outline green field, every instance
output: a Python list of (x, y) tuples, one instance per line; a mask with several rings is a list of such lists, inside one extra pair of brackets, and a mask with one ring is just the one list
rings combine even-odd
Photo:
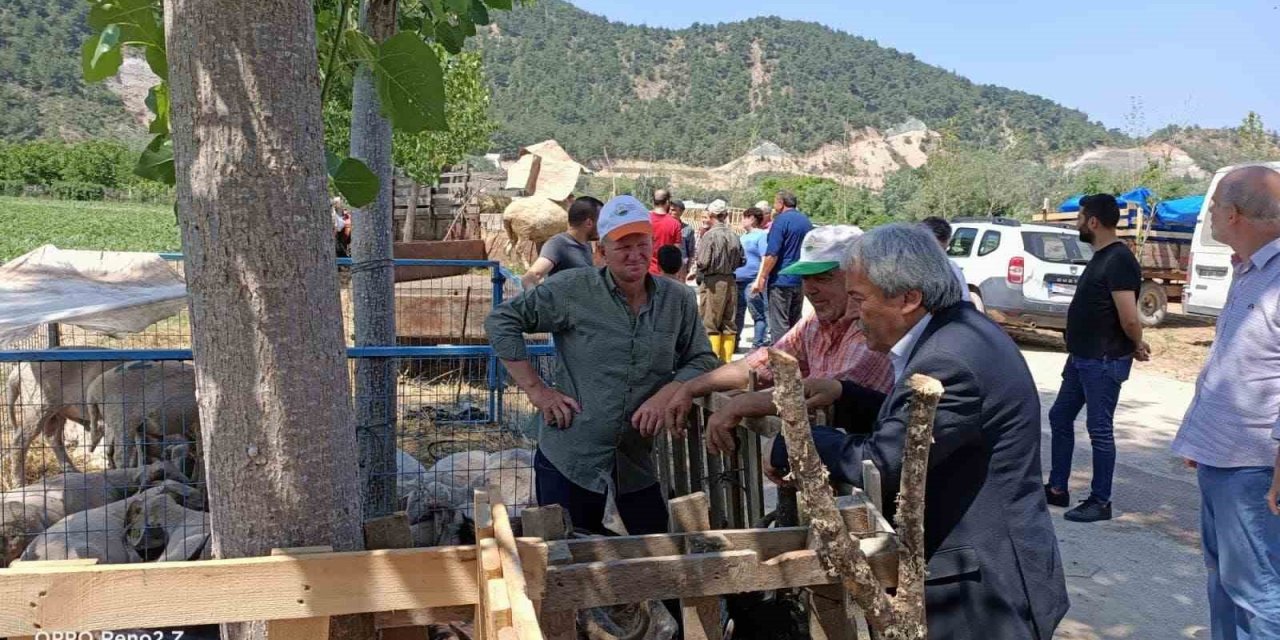
[(63, 249), (90, 249), (128, 251), (172, 252), (180, 251), (179, 233), (172, 206), (110, 202), (89, 202), (0, 197), (0, 262), (4, 262), (45, 244), (51, 244)]

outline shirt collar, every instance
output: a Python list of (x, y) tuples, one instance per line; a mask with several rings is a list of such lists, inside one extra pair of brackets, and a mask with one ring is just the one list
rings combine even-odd
[(927, 312), (890, 350), (889, 355), (895, 376), (895, 383), (900, 381), (904, 372), (907, 361), (915, 345), (932, 318), (932, 314)]
[[(1248, 262), (1248, 270), (1255, 269), (1262, 269), (1280, 253), (1280, 237), (1258, 249), (1253, 253)], [(1233, 263), (1239, 266), (1242, 262), (1238, 256), (1233, 255)]]
[[(604, 266), (599, 268), (608, 289), (615, 294), (620, 296), (624, 295), (608, 267)], [(651, 273), (645, 273), (645, 286), (651, 303), (656, 293), (657, 287), (656, 280)]]

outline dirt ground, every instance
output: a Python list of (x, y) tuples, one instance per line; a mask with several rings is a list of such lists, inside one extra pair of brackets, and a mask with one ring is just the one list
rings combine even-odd
[[(1171, 303), (1169, 315), (1160, 327), (1145, 329), (1144, 337), (1152, 349), (1151, 361), (1136, 364), (1135, 370), (1162, 376), (1185, 382), (1194, 382), (1207, 357), (1215, 335), (1214, 319), (1183, 314), (1180, 305)], [(1021, 346), (1052, 351), (1066, 351), (1061, 332), (1042, 330), (1030, 331), (1009, 329), (1009, 333)]]

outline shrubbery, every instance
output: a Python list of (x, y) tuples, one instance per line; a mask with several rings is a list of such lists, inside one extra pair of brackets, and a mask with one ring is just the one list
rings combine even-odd
[(76, 143), (37, 141), (22, 143), (0, 143), (0, 196), (41, 195), (61, 199), (82, 200), (124, 199), (145, 202), (172, 202), (172, 188), (134, 176), (133, 170), (138, 154), (124, 145), (109, 141), (94, 140)]

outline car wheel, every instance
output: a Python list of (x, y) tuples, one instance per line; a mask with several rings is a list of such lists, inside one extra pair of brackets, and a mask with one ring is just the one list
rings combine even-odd
[(1162, 323), (1167, 314), (1167, 295), (1163, 285), (1150, 281), (1146, 281), (1141, 286), (1138, 297), (1138, 310), (1141, 321), (1144, 327), (1155, 327)]

